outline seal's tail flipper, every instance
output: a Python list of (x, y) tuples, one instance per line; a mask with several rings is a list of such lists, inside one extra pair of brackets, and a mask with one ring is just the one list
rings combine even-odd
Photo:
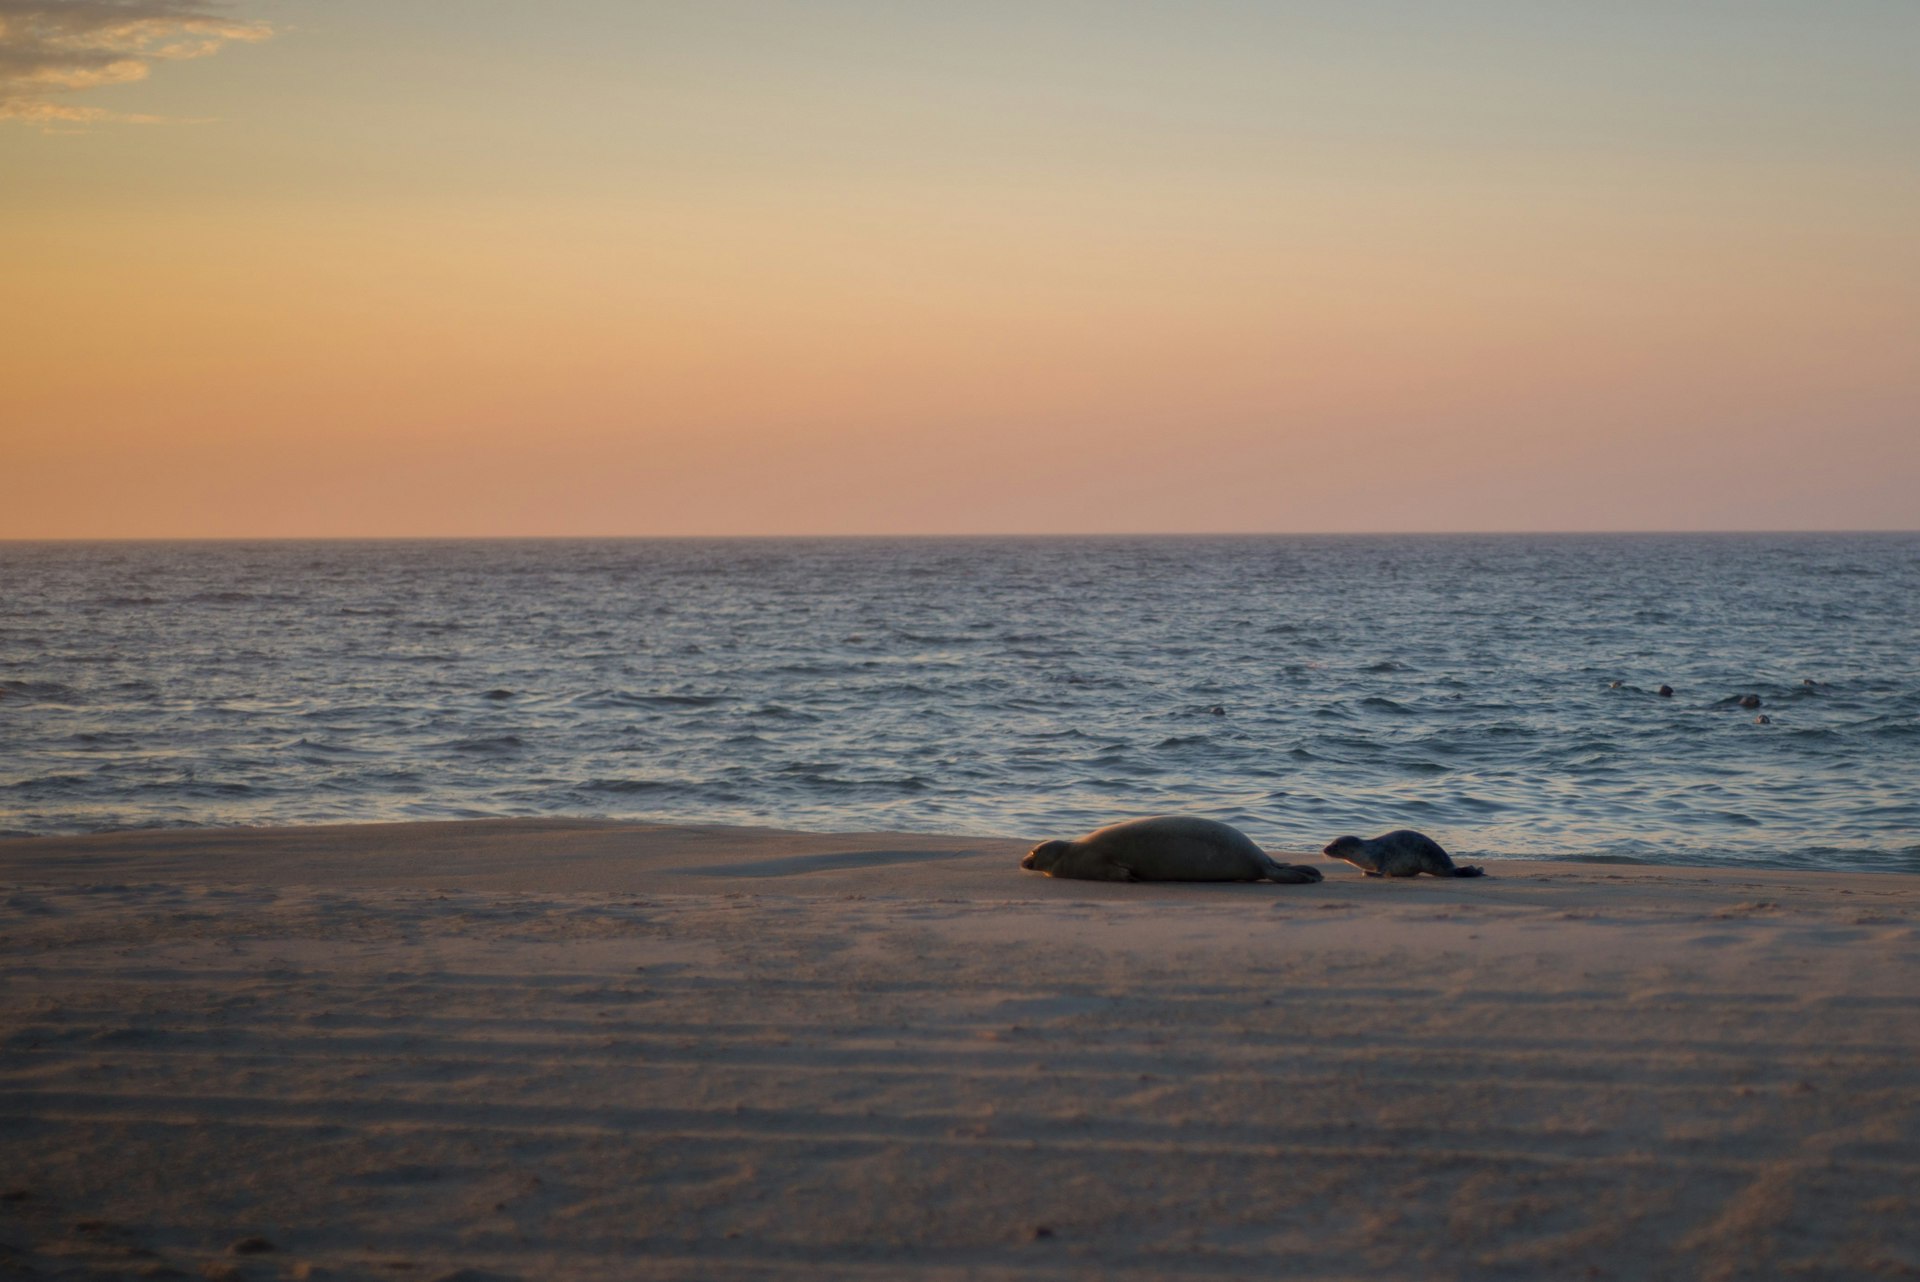
[(1269, 858), (1266, 874), (1267, 879), (1273, 882), (1287, 884), (1303, 884), (1316, 883), (1323, 880), (1323, 875), (1319, 869), (1309, 865), (1297, 865), (1283, 864)]
[(1454, 866), (1451, 875), (1455, 877), (1481, 877), (1485, 875), (1482, 869), (1477, 866)]

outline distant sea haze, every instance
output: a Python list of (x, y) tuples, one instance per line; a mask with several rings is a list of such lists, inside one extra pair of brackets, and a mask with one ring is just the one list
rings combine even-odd
[(1464, 859), (1584, 857), (1920, 871), (1920, 535), (1740, 535), (1248, 537), (0, 544), (0, 830), (16, 836), (138, 827), (560, 815), (1060, 837), (1120, 817), (1184, 811), (1233, 822), (1269, 848), (1315, 852), (1334, 836), (1419, 827)]

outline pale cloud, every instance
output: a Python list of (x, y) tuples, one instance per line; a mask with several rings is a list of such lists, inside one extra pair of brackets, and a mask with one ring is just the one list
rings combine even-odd
[(160, 123), (163, 117), (121, 112), (70, 101), (70, 95), (147, 78), (152, 63), (210, 57), (230, 42), (264, 40), (271, 32), (265, 23), (237, 21), (196, 0), (0, 0), (0, 120), (17, 120), (52, 127), (101, 123)]

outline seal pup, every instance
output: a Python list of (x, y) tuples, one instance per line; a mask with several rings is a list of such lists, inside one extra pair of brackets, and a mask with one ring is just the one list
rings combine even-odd
[(1117, 822), (1070, 841), (1050, 840), (1036, 846), (1021, 860), (1021, 868), (1063, 878), (1111, 881), (1269, 881), (1298, 884), (1322, 881), (1324, 876), (1313, 866), (1279, 864), (1242, 833), (1225, 823), (1189, 816), (1160, 816)]
[(1346, 861), (1370, 877), (1413, 877), (1423, 872), (1440, 877), (1476, 877), (1485, 875), (1478, 866), (1456, 866), (1443, 848), (1425, 835), (1413, 830), (1397, 830), (1372, 839), (1363, 839), (1352, 835), (1340, 837), (1324, 848), (1325, 857)]

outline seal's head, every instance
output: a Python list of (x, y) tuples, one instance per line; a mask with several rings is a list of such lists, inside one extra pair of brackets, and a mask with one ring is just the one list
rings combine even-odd
[(1034, 847), (1023, 859), (1020, 865), (1022, 869), (1046, 872), (1050, 871), (1070, 847), (1071, 843), (1060, 840), (1050, 840)]
[(1323, 849), (1324, 857), (1352, 862), (1361, 857), (1365, 844), (1361, 838), (1349, 834), (1337, 838)]

